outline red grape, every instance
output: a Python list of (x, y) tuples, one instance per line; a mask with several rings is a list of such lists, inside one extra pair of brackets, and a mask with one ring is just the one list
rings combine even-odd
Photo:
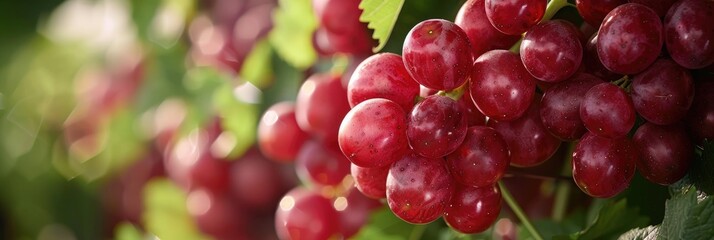
[(436, 158), (442, 157), (454, 151), (461, 143), (466, 135), (467, 121), (464, 110), (460, 104), (448, 97), (437, 95), (433, 95), (426, 98), (421, 102), (414, 106), (409, 117), (407, 128), (407, 135), (410, 145), (415, 152), (425, 157)]
[(378, 199), (386, 197), (386, 181), (389, 170), (389, 167), (373, 168), (363, 168), (358, 166), (354, 164), (351, 164), (351, 175), (353, 176), (356, 188), (366, 196), (371, 198)]
[(683, 68), (670, 60), (660, 59), (644, 71), (636, 75), (632, 82), (631, 88), (632, 100), (635, 108), (640, 115), (649, 122), (661, 125), (667, 125), (675, 123), (684, 118), (693, 101), (694, 95), (694, 84), (691, 76), (688, 70)]
[(250, 229), (243, 229), (247, 222), (244, 215), (240, 214), (227, 196), (210, 192), (203, 189), (198, 189), (190, 192), (187, 199), (187, 209), (196, 222), (197, 227), (203, 232), (212, 236), (218, 239), (247, 239), (245, 231)]
[(694, 157), (693, 146), (683, 126), (678, 124), (666, 126), (661, 126), (650, 123), (646, 123), (639, 127), (633, 138), (635, 144), (639, 151), (640, 155), (637, 164), (637, 168), (642, 175), (647, 179), (652, 182), (663, 185), (670, 185), (681, 179), (687, 172), (689, 168), (691, 160)]
[(470, 41), (474, 57), (477, 58), (485, 52), (495, 49), (508, 49), (518, 41), (520, 36), (509, 35), (502, 33), (495, 28), (493, 26), (487, 18), (484, 5), (484, 0), (467, 0), (460, 9), (454, 22), (465, 31)]
[(456, 190), (455, 190), (450, 203), (445, 210), (443, 215), (444, 219), (449, 226), (460, 232), (468, 234), (482, 232), (490, 227), (495, 221), (499, 215), (501, 208), (501, 194), (499, 188), (495, 185), (476, 188), (457, 184)]
[(381, 53), (372, 56), (362, 61), (352, 75), (347, 88), (348, 98), (351, 108), (363, 101), (372, 98), (383, 98), (391, 100), (400, 105), (405, 112), (411, 109), (420, 90), (419, 85), (408, 73), (402, 60), (401, 56), (391, 53)]
[(600, 137), (589, 132), (587, 132), (576, 146), (572, 156), (572, 160), (573, 168), (572, 173), (575, 181), (582, 191), (591, 196), (601, 198), (609, 198), (621, 192), (629, 186), (631, 180), (634, 175), (638, 154), (633, 142), (627, 138), (617, 138), (613, 139)]
[(262, 213), (266, 210), (273, 211), (281, 196), (287, 191), (284, 177), (281, 173), (279, 164), (268, 160), (257, 151), (250, 150), (232, 164), (230, 171), (230, 184), (233, 196), (235, 199), (248, 208)]
[(386, 191), (387, 201), (390, 208), (395, 215), (407, 222), (414, 224), (423, 224), (431, 222), (437, 219), (441, 216), (451, 197), (455, 186), (443, 160), (423, 157), (415, 154), (406, 154), (403, 158), (395, 162), (390, 168), (387, 180)]
[(323, 186), (335, 186), (341, 183), (345, 177), (350, 173), (350, 162), (339, 152), (335, 152), (331, 149), (324, 146), (321, 142), (312, 140), (305, 143), (297, 157), (295, 163), (295, 168), (301, 180), (306, 183), (311, 183)]
[(605, 68), (600, 60), (597, 50), (598, 35), (594, 34), (586, 44), (582, 62), (581, 67), (584, 67), (587, 73), (589, 73), (597, 77), (607, 81), (612, 81), (620, 79), (624, 75), (615, 73)]
[(518, 55), (505, 50), (493, 50), (483, 54), (475, 61), (471, 77), (470, 94), (475, 104), (482, 113), (490, 118), (502, 121), (506, 121), (513, 120), (521, 116), (525, 112), (532, 101), (535, 91), (535, 80), (525, 68), (522, 63)]
[(643, 71), (657, 59), (663, 44), (662, 33), (662, 22), (654, 11), (643, 5), (635, 3), (629, 3), (618, 6), (607, 15), (598, 32), (597, 49), (599, 58), (604, 66), (611, 71), (622, 74), (633, 74)]
[(350, 109), (347, 99), (347, 92), (341, 82), (341, 76), (334, 74), (326, 73), (313, 75), (306, 80), (301, 87), (298, 93), (295, 108), (295, 115), (297, 122), (301, 129), (316, 136), (324, 142), (332, 142), (336, 140), (341, 120)]
[(308, 133), (303, 132), (296, 121), (294, 104), (287, 102), (281, 102), (270, 107), (262, 116), (258, 128), (258, 145), (263, 154), (276, 161), (287, 162), (294, 160), (303, 144), (309, 137)]
[(510, 35), (518, 35), (526, 31), (531, 27), (535, 25), (541, 20), (545, 13), (547, 2), (547, 0), (485, 0), (485, 11), (489, 20), (494, 27), (501, 32)]
[(601, 79), (585, 73), (580, 73), (568, 80), (559, 83), (545, 91), (542, 99), (540, 113), (542, 123), (551, 134), (565, 141), (574, 141), (578, 139), (587, 131), (580, 117), (580, 105), (585, 95), (591, 87), (603, 82)]
[(464, 92), (462, 96), (458, 101), (458, 102), (462, 107), (466, 116), (468, 125), (469, 126), (485, 125), (486, 121), (486, 116), (481, 113), (472, 100), (470, 96), (469, 84), (464, 88)]
[(633, 127), (636, 119), (636, 113), (631, 99), (623, 89), (611, 83), (600, 83), (590, 88), (584, 96), (580, 105), (580, 116), (585, 127), (592, 133), (602, 137), (612, 138), (625, 136)]
[(446, 20), (438, 19), (429, 19), (421, 22), (412, 28), (405, 39), (403, 46), (403, 60), (406, 67), (411, 76), (421, 85), (437, 90), (452, 90), (464, 84), (468, 78), (472, 67), (473, 57), (469, 40), (467, 35), (460, 27), (453, 23)]
[(629, 0), (628, 2), (632, 3), (636, 3), (644, 5), (650, 8), (656, 12), (659, 17), (665, 17), (665, 16), (670, 8), (677, 0)]
[(697, 144), (701, 144), (705, 139), (714, 140), (714, 90), (714, 76), (710, 75), (702, 78), (697, 78), (695, 81), (695, 91), (694, 100), (687, 117), (687, 122), (693, 138)]
[(338, 142), (343, 153), (350, 161), (356, 165), (369, 168), (389, 166), (393, 162), (401, 158), (408, 150), (408, 142), (406, 134), (407, 122), (404, 112), (400, 106), (392, 101), (384, 99), (369, 99), (355, 106), (345, 117), (339, 130)]
[(614, 9), (618, 6), (626, 3), (626, 0), (576, 0), (576, 7), (582, 18), (589, 24), (597, 28), (601, 23), (608, 13)]
[(276, 231), (280, 239), (327, 239), (334, 238), (338, 233), (340, 226), (339, 216), (333, 205), (332, 201), (310, 190), (298, 187), (287, 193), (281, 200), (276, 213), (275, 222)]
[(357, 55), (370, 54), (373, 41), (370, 36), (370, 33), (366, 23), (359, 22), (359, 18), (363, 11), (358, 8), (360, 0), (314, 0), (312, 1), (315, 14), (325, 30), (326, 35), (335, 51), (344, 53)]
[(691, 69), (697, 69), (706, 67), (714, 62), (714, 29), (711, 24), (714, 23), (714, 3), (706, 0), (681, 0), (674, 4), (670, 9), (665, 18), (664, 31), (665, 40), (668, 51), (673, 60), (682, 66)]
[(355, 188), (350, 188), (347, 192), (346, 196), (337, 198), (333, 204), (337, 211), (340, 218), (340, 232), (343, 238), (348, 239), (356, 234), (369, 221), (372, 210), (382, 206), (381, 202), (377, 201), (377, 200), (366, 197)]
[(562, 20), (549, 20), (541, 23), (533, 27), (526, 33), (520, 48), (520, 56), (526, 69), (537, 79), (548, 82), (556, 82), (564, 80), (573, 75), (580, 66), (583, 54), (583, 49), (579, 37), (579, 31), (572, 23)]
[(462, 144), (456, 151), (446, 157), (447, 163), (455, 180), (469, 186), (478, 187), (483, 187), (493, 185), (503, 176), (510, 161), (508, 146), (499, 133), (495, 130), (489, 127), (481, 126), (475, 126), (468, 129), (466, 138)]

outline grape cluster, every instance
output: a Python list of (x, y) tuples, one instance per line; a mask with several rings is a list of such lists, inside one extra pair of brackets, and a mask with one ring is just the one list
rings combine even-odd
[(713, 2), (704, 0), (659, 1), (603, 1), (577, 0), (575, 6), (585, 22), (580, 28), (567, 19), (550, 19), (558, 9), (546, 9), (546, 0), (518, 0), (514, 1), (468, 0), (461, 8), (454, 22), (441, 19), (424, 20), (413, 27), (404, 40), (402, 55), (383, 53), (373, 55), (359, 64), (350, 79), (346, 93), (351, 108), (340, 124), (337, 140), (341, 151), (351, 163), (351, 173), (359, 190), (371, 198), (386, 198), (389, 208), (400, 218), (410, 223), (425, 224), (442, 217), (453, 228), (466, 234), (486, 230), (496, 219), (501, 209), (501, 194), (497, 183), (504, 175), (509, 165), (522, 168), (536, 166), (551, 158), (563, 142), (573, 142), (572, 173), (575, 182), (587, 195), (604, 198), (612, 197), (627, 188), (637, 169), (647, 180), (667, 186), (681, 179), (688, 171), (695, 145), (714, 136), (714, 100), (712, 92), (714, 53)]

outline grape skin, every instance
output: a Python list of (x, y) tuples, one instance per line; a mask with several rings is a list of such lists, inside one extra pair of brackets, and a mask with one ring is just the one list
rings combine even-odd
[(372, 98), (383, 98), (391, 100), (399, 104), (405, 112), (410, 110), (414, 104), (415, 98), (419, 95), (420, 85), (411, 77), (406, 69), (401, 56), (391, 53), (382, 53), (373, 55), (361, 62), (353, 73), (348, 84), (347, 91), (347, 95), (351, 108), (363, 101)]
[(580, 189), (587, 194), (593, 197), (602, 198), (607, 198), (612, 197), (626, 189), (629, 185), (633, 176), (634, 176), (638, 154), (636, 148), (631, 140), (627, 138), (619, 138), (613, 139), (600, 137), (592, 133), (588, 132), (582, 138), (573, 152), (572, 159), (573, 168), (572, 169), (573, 178)]
[(444, 212), (443, 218), (449, 226), (462, 233), (471, 234), (485, 231), (495, 222), (499, 215), (501, 208), (501, 194), (499, 189), (496, 185), (479, 188), (470, 187), (457, 184), (456, 189), (450, 203)]
[(635, 76), (632, 82), (631, 89), (632, 98), (634, 106), (638, 113), (649, 122), (661, 125), (667, 125), (675, 123), (684, 118), (694, 99), (694, 84), (691, 75), (688, 70), (683, 68), (670, 60), (660, 59), (647, 69)]
[(468, 122), (461, 105), (449, 97), (437, 95), (433, 95), (426, 98), (421, 102), (414, 106), (409, 117), (407, 129), (407, 135), (410, 145), (415, 152), (423, 156), (433, 158), (440, 158), (454, 151), (462, 142), (466, 135), (466, 131)]
[(363, 168), (358, 166), (354, 164), (351, 164), (351, 174), (354, 180), (356, 188), (366, 196), (375, 199), (380, 199), (386, 197), (386, 181), (389, 170), (389, 167), (375, 168)]
[(600, 83), (589, 89), (585, 95), (580, 105), (580, 116), (586, 128), (592, 133), (602, 137), (613, 138), (625, 136), (633, 127), (636, 119), (636, 113), (631, 99), (626, 92), (616, 85), (609, 83)]
[(271, 159), (281, 162), (290, 162), (294, 160), (303, 144), (310, 137), (298, 125), (295, 115), (295, 107), (293, 103), (289, 102), (280, 102), (270, 107), (262, 116), (258, 128), (258, 145), (262, 153)]
[(545, 91), (541, 101), (540, 115), (543, 124), (550, 133), (559, 138), (565, 141), (574, 141), (580, 138), (587, 131), (580, 117), (580, 105), (585, 95), (590, 88), (604, 81), (587, 73), (581, 73), (568, 80), (559, 83)]
[(347, 100), (347, 91), (342, 84), (340, 75), (329, 73), (311, 75), (303, 84), (298, 92), (295, 108), (295, 116), (299, 126), (304, 131), (312, 134), (324, 142), (335, 142), (341, 121), (350, 108), (349, 102)]
[(535, 91), (535, 78), (526, 70), (521, 61), (519, 56), (506, 50), (492, 50), (482, 55), (475, 61), (471, 77), (470, 94), (474, 103), (481, 112), (490, 118), (502, 121), (506, 121), (513, 120), (521, 116), (525, 112), (532, 101)]
[(576, 0), (576, 7), (581, 17), (590, 25), (596, 27), (600, 26), (603, 20), (609, 12), (626, 2), (625, 0)]
[(484, 5), (485, 0), (467, 0), (462, 6), (456, 16), (455, 23), (465, 31), (470, 41), (474, 57), (477, 58), (485, 52), (496, 49), (508, 49), (518, 41), (521, 36), (513, 35), (509, 35), (502, 33), (495, 28), (487, 18)]
[(662, 24), (658, 16), (654, 11), (643, 5), (635, 3), (628, 3), (619, 6), (608, 13), (598, 32), (597, 50), (599, 58), (604, 66), (608, 69), (616, 73), (625, 74), (634, 74), (643, 71), (657, 59), (663, 44), (662, 33)]
[(545, 0), (485, 0), (485, 11), (487, 16), (493, 27), (505, 34), (512, 35), (519, 35), (538, 23), (542, 18), (545, 12), (547, 1)]
[(295, 169), (302, 182), (315, 184), (321, 186), (336, 186), (342, 183), (343, 179), (350, 173), (350, 162), (339, 152), (335, 152), (328, 148), (318, 141), (314, 140), (310, 140), (304, 144), (295, 161)]
[(281, 200), (276, 212), (275, 219), (275, 229), (280, 239), (329, 239), (337, 235), (340, 227), (340, 223), (338, 214), (330, 200), (317, 193), (305, 188), (297, 187), (286, 194)]
[(520, 56), (524, 66), (536, 79), (548, 82), (558, 82), (566, 79), (572, 76), (580, 66), (583, 55), (583, 49), (579, 37), (579, 31), (572, 23), (562, 20), (549, 20), (541, 23), (533, 27), (526, 33), (520, 48)]
[(650, 123), (646, 123), (639, 127), (634, 136), (633, 139), (640, 153), (640, 157), (637, 163), (637, 168), (642, 175), (650, 181), (662, 185), (669, 185), (674, 183), (681, 179), (687, 172), (689, 168), (691, 160), (694, 156), (693, 149), (693, 145), (687, 134), (683, 125), (679, 124), (665, 126), (661, 126)]
[(697, 69), (706, 67), (714, 63), (714, 29), (711, 24), (714, 23), (714, 5), (711, 1), (697, 0), (683, 0), (674, 4), (670, 9), (665, 18), (664, 30), (665, 40), (668, 52), (674, 61), (684, 67), (691, 69)]
[(510, 158), (507, 144), (497, 131), (489, 127), (483, 126), (475, 126), (468, 129), (466, 138), (456, 151), (446, 157), (447, 164), (455, 180), (463, 184), (474, 187), (483, 187), (495, 184), (504, 174), (510, 162)]

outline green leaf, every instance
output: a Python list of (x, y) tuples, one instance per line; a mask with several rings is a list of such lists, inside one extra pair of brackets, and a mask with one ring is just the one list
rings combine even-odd
[(225, 147), (223, 154), (230, 159), (240, 156), (255, 143), (258, 118), (257, 106), (236, 100), (236, 95), (231, 87), (227, 85), (218, 89), (214, 96), (214, 104), (217, 109), (219, 115), (222, 119), (221, 123), (226, 135), (222, 135), (215, 141), (222, 141), (220, 145)]
[(618, 238), (618, 240), (643, 240), (647, 239), (648, 240), (657, 238), (659, 232), (659, 228), (656, 226), (650, 226), (643, 228), (639, 228), (633, 229), (625, 233)]
[(273, 66), (271, 62), (272, 50), (267, 40), (262, 40), (255, 44), (249, 55), (247, 57), (239, 74), (242, 79), (247, 81), (259, 88), (265, 88), (271, 83)]
[(144, 219), (146, 226), (146, 230), (161, 239), (187, 240), (198, 239), (209, 239), (200, 233), (188, 212), (186, 206), (186, 195), (183, 190), (167, 179), (162, 178), (150, 181), (146, 186), (144, 190), (144, 202), (145, 206)]
[(118, 240), (141, 240), (143, 239), (143, 235), (140, 230), (131, 224), (126, 222), (120, 224), (120, 225), (116, 227), (115, 235), (115, 239)]
[(317, 21), (313, 13), (310, 0), (279, 0), (279, 6), (274, 13), (273, 17), (274, 27), (268, 37), (270, 42), (273, 46), (278, 54), (287, 62), (297, 68), (304, 69), (313, 64), (317, 60), (317, 55), (312, 44), (313, 34), (317, 27)]
[(696, 156), (693, 160), (691, 164), (689, 175), (691, 180), (698, 189), (708, 193), (709, 195), (714, 194), (714, 142), (708, 141), (704, 141), (702, 148), (701, 153)]
[(674, 191), (675, 193), (669, 201), (667, 201), (665, 208), (665, 216), (660, 228), (660, 239), (707, 239), (714, 235), (714, 203), (711, 197), (707, 196), (693, 187), (685, 187), (682, 189)]
[(360, 17), (360, 21), (368, 23), (368, 28), (373, 29), (373, 38), (379, 40), (379, 45), (373, 49), (373, 52), (378, 52), (385, 46), (391, 34), (400, 12), (404, 3), (404, 0), (363, 0), (358, 7), (364, 11)]
[(590, 223), (588, 227), (581, 231), (570, 235), (571, 236), (556, 236), (556, 239), (578, 239), (582, 240), (597, 239), (613, 239), (625, 232), (633, 228), (646, 226), (649, 220), (648, 218), (639, 214), (639, 209), (635, 208), (628, 208), (626, 199), (615, 202), (608, 202), (603, 205), (594, 221)]

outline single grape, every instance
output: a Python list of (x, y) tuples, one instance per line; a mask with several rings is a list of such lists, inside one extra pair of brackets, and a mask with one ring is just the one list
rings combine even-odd
[(298, 125), (295, 116), (295, 107), (293, 103), (287, 102), (280, 102), (270, 107), (262, 116), (258, 128), (258, 145), (263, 153), (271, 159), (282, 162), (289, 162), (294, 160), (303, 144), (309, 137)]
[(714, 78), (711, 74), (704, 76), (699, 76), (695, 78), (695, 91), (694, 100), (687, 116), (687, 122), (690, 132), (695, 143), (701, 144), (705, 139), (714, 140), (714, 90)]
[(335, 186), (341, 184), (343, 180), (350, 172), (350, 163), (341, 152), (336, 152), (329, 148), (324, 146), (320, 141), (310, 140), (304, 144), (295, 161), (295, 170), (302, 181), (306, 183), (311, 183), (322, 186)]
[(490, 118), (502, 121), (506, 121), (513, 120), (521, 116), (525, 112), (532, 101), (535, 91), (535, 80), (525, 68), (522, 63), (519, 56), (506, 50), (493, 50), (483, 54), (475, 61), (471, 76), (470, 95), (475, 104), (482, 113)]
[(285, 176), (282, 175), (279, 163), (269, 161), (256, 150), (250, 150), (239, 158), (234, 160), (230, 168), (230, 185), (233, 198), (242, 205), (254, 212), (262, 213), (275, 210), (275, 207), (283, 194), (288, 190), (285, 183)]
[(351, 174), (354, 180), (356, 188), (366, 196), (375, 199), (380, 199), (386, 197), (386, 181), (389, 170), (389, 167), (373, 168), (363, 168), (351, 163)]
[(336, 210), (334, 209), (332, 201), (313, 191), (301, 187), (297, 187), (286, 194), (281, 200), (277, 209), (275, 220), (275, 229), (280, 239), (329, 239), (337, 236), (340, 226), (340, 219)]
[(462, 233), (471, 234), (485, 231), (495, 222), (499, 215), (501, 208), (501, 194), (499, 188), (495, 185), (478, 188), (457, 184), (456, 190), (455, 190), (450, 203), (445, 210), (443, 216), (445, 221), (449, 226)]
[(604, 138), (588, 132), (583, 137), (577, 145), (572, 156), (573, 171), (572, 169), (573, 178), (582, 191), (591, 196), (601, 198), (608, 198), (616, 195), (628, 187), (635, 172), (635, 166), (637, 161), (638, 155), (636, 148), (631, 140), (627, 138)]
[(386, 190), (387, 202), (389, 207), (395, 215), (407, 222), (414, 224), (425, 224), (433, 221), (437, 219), (441, 216), (450, 200), (455, 186), (443, 160), (423, 157), (413, 153), (409, 153), (399, 160), (393, 163), (390, 169), (387, 179)]
[(200, 231), (209, 235), (217, 239), (248, 239), (245, 234), (248, 229), (244, 229), (248, 222), (245, 216), (240, 213), (236, 207), (227, 196), (209, 191), (205, 189), (196, 189), (189, 192), (186, 201), (186, 208), (195, 221), (196, 225)]
[(509, 35), (505, 34), (499, 31), (491, 24), (486, 15), (484, 4), (484, 0), (467, 0), (461, 7), (455, 19), (455, 24), (462, 28), (466, 33), (470, 41), (474, 58), (477, 58), (485, 52), (495, 49), (508, 49), (518, 41), (521, 36)]
[(579, 73), (570, 79), (559, 83), (545, 91), (541, 101), (540, 115), (543, 124), (548, 131), (555, 136), (565, 141), (574, 141), (581, 138), (583, 134), (587, 131), (580, 117), (580, 105), (585, 95), (591, 87), (604, 82), (600, 79), (587, 73)]
[(660, 59), (644, 71), (636, 75), (633, 80), (631, 86), (631, 90), (632, 100), (635, 108), (640, 115), (649, 122), (661, 125), (667, 125), (675, 123), (684, 118), (693, 101), (694, 95), (694, 84), (691, 75), (688, 70), (667, 59)]
[(629, 0), (628, 2), (632, 3), (636, 3), (644, 5), (655, 11), (659, 17), (665, 17), (665, 16), (670, 8), (677, 0)]
[(542, 18), (544, 16), (547, 3), (547, 0), (485, 0), (485, 11), (486, 15), (493, 27), (494, 27), (501, 32), (510, 35), (519, 35), (538, 23)]
[(466, 135), (466, 131), (468, 122), (461, 105), (449, 97), (437, 95), (433, 95), (426, 98), (415, 106), (412, 110), (408, 120), (407, 131), (407, 137), (412, 148), (417, 154), (427, 157), (434, 158), (440, 158), (454, 151), (461, 143)]
[(510, 162), (510, 158), (507, 144), (496, 130), (485, 126), (475, 126), (469, 128), (465, 139), (461, 146), (454, 152), (446, 157), (447, 163), (455, 180), (468, 186), (479, 187), (489, 186), (495, 184), (503, 175)]
[(209, 142), (209, 135), (206, 130), (194, 130), (186, 136), (178, 141), (165, 160), (166, 171), (169, 177), (187, 190), (202, 188), (214, 192), (224, 193), (228, 191), (230, 179), (229, 172), (231, 163), (226, 160), (215, 158), (212, 154), (210, 150), (212, 142)]
[(560, 145), (561, 141), (557, 138), (549, 133), (541, 121), (540, 108), (540, 96), (536, 96), (536, 98), (524, 115), (517, 119), (512, 121), (489, 121), (487, 125), (497, 131), (506, 142), (510, 153), (510, 164), (519, 167), (530, 167), (538, 165), (550, 158), (556, 151)]
[(573, 75), (580, 66), (583, 55), (583, 49), (579, 37), (579, 31), (572, 23), (562, 20), (551, 20), (540, 23), (528, 30), (520, 46), (520, 56), (523, 64), (530, 74), (541, 81), (552, 82), (558, 82), (566, 79)]
[(405, 114), (401, 107), (392, 101), (384, 99), (369, 99), (355, 106), (345, 117), (339, 130), (338, 142), (343, 154), (353, 163), (358, 166), (368, 168), (389, 166), (393, 162), (401, 158), (408, 150), (408, 142), (406, 134), (407, 122)]
[(324, 142), (332, 142), (336, 141), (340, 123), (346, 113), (350, 110), (350, 106), (347, 100), (347, 92), (341, 82), (341, 77), (338, 75), (328, 73), (324, 74), (316, 74), (309, 77), (302, 85), (298, 93), (295, 108), (295, 115), (297, 122), (301, 129), (316, 136)]
[(696, 0), (682, 0), (673, 4), (665, 18), (664, 25), (664, 36), (668, 52), (674, 61), (685, 68), (694, 69), (703, 68), (714, 63), (714, 28), (711, 27), (714, 22), (714, 3), (710, 1)]
[(580, 117), (585, 127), (592, 133), (602, 137), (613, 138), (625, 136), (633, 127), (636, 119), (636, 113), (631, 99), (626, 92), (616, 85), (609, 83), (599, 83), (588, 90), (580, 104)]
[(581, 17), (589, 24), (594, 27), (598, 28), (607, 14), (618, 6), (623, 4), (627, 2), (626, 0), (576, 0), (576, 7)]
[(467, 35), (460, 27), (453, 23), (446, 20), (438, 19), (429, 19), (421, 22), (413, 27), (408, 34), (403, 45), (403, 60), (407, 70), (413, 78), (421, 85), (437, 90), (452, 90), (464, 84), (468, 78), (472, 67), (473, 57), (469, 40)]
[(637, 168), (642, 175), (647, 179), (652, 182), (663, 185), (669, 185), (674, 183), (681, 179), (688, 172), (691, 160), (694, 156), (693, 145), (690, 140), (683, 125), (678, 124), (665, 126), (656, 125), (651, 123), (646, 123), (639, 127), (633, 138), (635, 144), (639, 151), (640, 155), (637, 164)]
[(614, 9), (607, 15), (598, 32), (597, 49), (599, 58), (604, 66), (608, 69), (616, 73), (625, 74), (634, 74), (643, 71), (657, 59), (663, 44), (662, 33), (662, 22), (654, 11), (643, 5), (635, 3), (628, 3), (619, 6)]
[(351, 108), (365, 100), (373, 98), (383, 98), (391, 100), (400, 105), (405, 112), (411, 109), (420, 90), (419, 85), (408, 73), (402, 60), (401, 56), (391, 53), (379, 53), (368, 58), (361, 62), (351, 77), (347, 89), (348, 98)]

